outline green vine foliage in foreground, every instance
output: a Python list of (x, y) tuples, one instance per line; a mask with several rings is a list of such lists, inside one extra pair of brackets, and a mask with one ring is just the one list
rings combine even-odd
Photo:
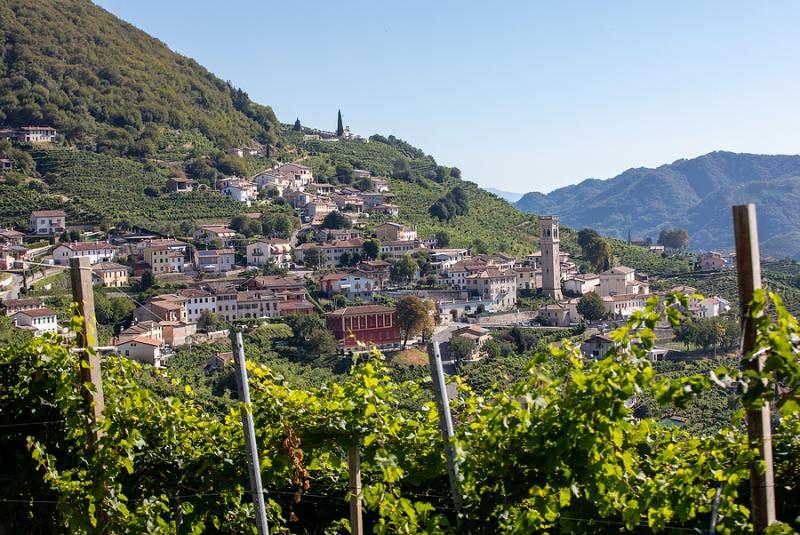
[[(646, 310), (612, 335), (618, 346), (602, 362), (585, 361), (576, 346), (567, 343), (534, 357), (527, 378), (505, 391), (475, 394), (461, 383), (459, 400), (454, 403), (463, 505), (460, 516), (453, 510), (435, 407), (428, 401), (425, 382), (394, 382), (379, 353), (355, 364), (349, 380), (304, 390), (292, 389), (266, 367), (250, 366), (252, 402), (272, 533), (347, 533), (347, 449), (358, 444), (361, 450), (366, 524), (374, 533), (601, 533), (670, 531), (677, 527), (707, 532), (715, 495), (720, 490), (718, 532), (735, 533), (749, 531), (748, 472), (755, 455), (737, 425), (702, 437), (632, 416), (631, 400), (644, 395), (682, 405), (709, 388), (737, 388), (745, 407), (755, 407), (781, 392), (775, 446), (779, 517), (796, 523), (800, 420), (798, 408), (800, 328), (775, 295), (758, 294), (753, 307), (759, 350), (770, 348), (764, 374), (718, 369), (708, 376), (657, 379), (646, 355), (655, 340), (653, 329), (661, 317), (678, 323), (684, 296), (671, 296), (661, 305), (654, 297)], [(99, 443), (90, 446), (88, 412), (82, 397), (77, 356), (63, 340), (51, 336), (0, 349), (0, 451), (6, 461), (0, 475), (0, 517), (9, 530), (76, 533), (255, 533), (238, 410), (221, 419), (204, 412), (186, 384), (186, 400), (159, 396), (141, 383), (177, 381), (167, 374), (117, 357), (104, 360), (105, 408)], [(771, 531), (791, 534), (791, 524), (779, 524)]]

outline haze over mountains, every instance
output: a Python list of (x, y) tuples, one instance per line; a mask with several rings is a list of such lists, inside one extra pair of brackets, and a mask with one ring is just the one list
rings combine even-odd
[(519, 200), (523, 197), (524, 193), (511, 192), (498, 189), (490, 187), (486, 187), (485, 190), (496, 195), (501, 198), (507, 200), (508, 202), (513, 203)]
[(523, 211), (540, 214), (560, 214), (562, 223), (575, 228), (591, 227), (606, 235), (626, 239), (629, 231), (634, 238), (656, 237), (661, 229), (679, 227), (688, 229), (691, 249), (718, 249), (733, 248), (731, 205), (754, 202), (758, 205), (759, 227), (763, 254), (800, 257), (800, 156), (743, 154), (718, 151), (691, 159), (683, 159), (655, 168), (633, 168), (607, 180), (591, 179), (544, 194), (537, 192), (527, 193), (514, 205)]

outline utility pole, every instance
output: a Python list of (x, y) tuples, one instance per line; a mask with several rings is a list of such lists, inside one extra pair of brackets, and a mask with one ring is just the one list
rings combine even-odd
[(363, 535), (364, 529), (362, 513), (361, 494), (362, 489), (360, 467), (360, 445), (357, 443), (348, 449), (349, 473), (350, 507), (350, 513), (351, 535)]
[(257, 530), (259, 535), (269, 535), (261, 477), (260, 464), (252, 414), (248, 379), (241, 331), (240, 333), (231, 327), (230, 332), (234, 361), (234, 368), (240, 405), (241, 416), (244, 433), (245, 447), (248, 460), (248, 464), (251, 492), (255, 509)]
[(459, 470), (453, 443), (454, 431), (446, 387), (440, 348), (440, 342), (432, 341), (428, 347), (433, 388), (439, 414), (439, 425), (443, 440), (451, 490), (451, 494), (456, 512), (459, 516), (458, 520), (460, 524), (460, 514), (462, 501)]
[(90, 408), (90, 414), (92, 425), (89, 436), (95, 444), (102, 436), (99, 425), (104, 407), (104, 398), (101, 374), (100, 359), (95, 349), (98, 343), (98, 338), (92, 282), (92, 270), (89, 257), (75, 257), (70, 259), (70, 271), (73, 300), (77, 305), (81, 320), (81, 331), (78, 336), (78, 343), (81, 349), (81, 381), (83, 385), (92, 384), (92, 389), (82, 387), (82, 394)]
[[(743, 336), (742, 349), (743, 356), (750, 354), (755, 346), (756, 334), (749, 307), (756, 289), (761, 289), (761, 274), (756, 212), (755, 204), (733, 206), (733, 223), (735, 236), (740, 312), (740, 322)], [(752, 506), (752, 520), (755, 533), (760, 533), (776, 521), (776, 515), (770, 417), (770, 404), (766, 401), (760, 409), (747, 411), (748, 438), (751, 446), (758, 449), (760, 459), (765, 463), (764, 473), (760, 473), (755, 465), (751, 466), (750, 479)], [(766, 354), (746, 363), (747, 368), (760, 372), (763, 368)]]

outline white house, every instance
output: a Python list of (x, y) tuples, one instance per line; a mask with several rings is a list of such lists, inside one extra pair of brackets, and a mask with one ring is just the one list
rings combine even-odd
[(91, 264), (96, 264), (102, 262), (109, 262), (113, 261), (115, 248), (108, 242), (72, 242), (58, 245), (53, 251), (53, 256), (54, 262), (58, 265), (68, 265), (71, 258), (80, 257), (89, 257)]
[(182, 297), (187, 299), (186, 305), (187, 311), (187, 320), (190, 322), (196, 322), (204, 310), (215, 314), (217, 305), (216, 300), (216, 295), (201, 289), (184, 289), (178, 291), (177, 294)]
[(373, 192), (378, 193), (389, 192), (389, 186), (386, 181), (381, 179), (373, 178), (372, 181), (372, 186)]
[(643, 311), (646, 305), (647, 300), (651, 295), (639, 293), (637, 294), (618, 294), (610, 296), (602, 296), (606, 312), (616, 318), (626, 318), (636, 311)]
[(221, 191), (222, 195), (230, 198), (235, 201), (245, 203), (249, 206), (257, 200), (258, 193), (256, 185), (243, 179), (234, 178), (232, 179), (227, 179), (222, 183), (224, 184)]
[(233, 269), (235, 262), (235, 254), (234, 249), (218, 249), (214, 250), (195, 250), (195, 265), (197, 270), (201, 272), (223, 273)]
[(379, 286), (378, 281), (357, 273), (332, 273), (323, 276), (320, 281), (320, 289), (328, 295), (343, 294), (349, 299), (355, 299), (372, 300), (375, 292)]
[(469, 257), (469, 251), (466, 249), (432, 249), (430, 252), (430, 260), (431, 264), (436, 270), (441, 272), (450, 268), (456, 263), (466, 259)]
[(24, 329), (33, 331), (37, 337), (45, 333), (52, 333), (57, 332), (58, 328), (56, 313), (47, 308), (36, 308), (15, 313), (12, 317), (16, 326)]
[(258, 266), (273, 262), (279, 266), (284, 266), (291, 262), (291, 246), (288, 240), (274, 238), (270, 239), (261, 239), (247, 245), (246, 250), (247, 266)]
[(481, 271), (467, 276), (465, 282), (465, 287), (471, 293), (476, 294), (483, 299), (491, 300), (500, 310), (511, 308), (516, 305), (517, 299), (517, 293), (516, 276), (513, 271), (509, 270), (504, 272), (494, 269), (486, 269)]
[(600, 277), (596, 274), (590, 273), (588, 274), (579, 274), (565, 280), (562, 285), (565, 292), (578, 295), (582, 295), (596, 290), (600, 283)]
[(695, 316), (702, 318), (711, 318), (719, 316), (726, 313), (730, 310), (730, 303), (726, 300), (718, 296), (714, 296), (698, 301), (692, 309)]
[(36, 143), (50, 143), (56, 141), (57, 132), (55, 128), (44, 126), (26, 126), (18, 129), (16, 136), (17, 141)]
[(150, 364), (156, 367), (161, 367), (163, 356), (161, 346), (163, 341), (145, 336), (137, 336), (116, 345), (116, 352), (138, 362), (143, 363)]
[(649, 293), (649, 284), (635, 279), (635, 269), (624, 266), (617, 266), (601, 273), (599, 276), (599, 284), (596, 291), (602, 296), (606, 296), (632, 294), (645, 294)]
[(268, 170), (259, 173), (252, 178), (259, 190), (264, 189), (276, 188), (280, 196), (284, 196), (286, 192), (293, 189), (295, 185), (294, 179), (282, 174), (276, 170)]
[(31, 212), (30, 221), (32, 230), (34, 234), (45, 235), (60, 233), (65, 230), (65, 221), (66, 215), (64, 211), (60, 210), (40, 210)]
[(276, 170), (283, 175), (294, 181), (294, 189), (299, 190), (304, 190), (306, 186), (307, 186), (313, 182), (313, 175), (312, 170), (310, 167), (295, 163), (289, 163), (278, 166)]

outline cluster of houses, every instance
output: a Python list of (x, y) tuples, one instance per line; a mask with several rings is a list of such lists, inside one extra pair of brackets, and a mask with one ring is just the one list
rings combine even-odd
[[(161, 365), (171, 350), (198, 338), (198, 322), (206, 311), (226, 321), (277, 318), (292, 314), (311, 314), (320, 310), (308, 293), (307, 276), (319, 282), (319, 293), (327, 298), (344, 297), (344, 306), (326, 314), (325, 323), (345, 351), (368, 345), (386, 349), (399, 347), (401, 340), (394, 308), (375, 303), (377, 293), (392, 297), (414, 294), (434, 302), (437, 316), (442, 322), (461, 321), (484, 314), (501, 313), (517, 309), (518, 296), (540, 293), (553, 298), (537, 312), (539, 322), (564, 327), (582, 322), (577, 306), (582, 296), (593, 291), (601, 297), (608, 317), (622, 319), (644, 308), (651, 292), (647, 277), (626, 266), (617, 266), (598, 274), (579, 273), (576, 263), (560, 247), (558, 216), (545, 216), (540, 219), (542, 249), (520, 259), (507, 254), (473, 254), (466, 248), (439, 248), (435, 241), (420, 238), (417, 229), (391, 220), (374, 228), (378, 250), (366, 255), (366, 242), (373, 239), (358, 228), (324, 229), (318, 225), (331, 210), (357, 217), (361, 210), (385, 207), (389, 189), (380, 180), (373, 180), (373, 191), (363, 192), (314, 183), (310, 168), (297, 164), (286, 164), (260, 174), (252, 181), (253, 191), (272, 187), (306, 214), (312, 225), (306, 229), (308, 242), (296, 246), (287, 239), (267, 238), (245, 240), (223, 222), (198, 226), (192, 236), (193, 243), (154, 235), (130, 233), (113, 237), (110, 241), (58, 242), (50, 251), (53, 265), (67, 265), (74, 257), (88, 257), (96, 284), (112, 288), (128, 287), (131, 277), (140, 277), (147, 271), (160, 278), (177, 277), (183, 289), (153, 297), (134, 311), (133, 324), (114, 339), (115, 352), (153, 365)], [(12, 316), (17, 326), (40, 334), (58, 330), (56, 314), (34, 298), (6, 301), (6, 314)], [(39, 210), (31, 213), (30, 228), (32, 235), (51, 236), (63, 232), (67, 224), (65, 211)], [(392, 285), (393, 262), (407, 255), (425, 265), (425, 287), (413, 283), (424, 277), (418, 268), (411, 278), (411, 288)], [(730, 307), (722, 298), (712, 297), (690, 302), (691, 313), (699, 317), (712, 317), (724, 313)], [(12, 258), (26, 255), (20, 231), (0, 230), (0, 251)], [(295, 263), (305, 263), (306, 272), (290, 276), (246, 276), (245, 269), (272, 265), (285, 268), (295, 267)], [(251, 188), (240, 179), (223, 180), (223, 193), (245, 203)], [(475, 325), (459, 334), (475, 340), (479, 348), (489, 334)], [(176, 188), (193, 187), (188, 179), (171, 179)], [(695, 293), (691, 288), (677, 288), (687, 293)]]
[(364, 225), (363, 219), (370, 214), (397, 216), (399, 212), (398, 207), (392, 203), (394, 196), (389, 190), (388, 184), (385, 180), (371, 177), (370, 171), (356, 169), (353, 173), (355, 179), (370, 178), (371, 188), (368, 192), (347, 186), (336, 186), (331, 184), (314, 182), (313, 174), (311, 168), (295, 163), (282, 165), (255, 175), (252, 181), (258, 191), (265, 189), (284, 198), (290, 205), (296, 209), (304, 222), (314, 225), (320, 225), (327, 215), (335, 211), (342, 213), (356, 228)]

